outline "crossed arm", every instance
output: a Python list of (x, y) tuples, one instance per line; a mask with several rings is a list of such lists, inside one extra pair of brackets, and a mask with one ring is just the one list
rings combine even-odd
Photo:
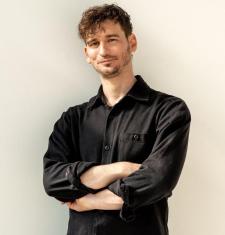
[[(71, 150), (71, 141), (67, 140), (71, 137), (71, 117), (69, 112), (64, 112), (62, 116), (54, 126), (54, 130), (49, 139), (49, 146), (44, 158), (44, 174), (43, 181), (45, 190), (49, 196), (53, 196), (60, 201), (67, 202), (67, 205), (72, 209), (79, 211), (98, 209), (115, 210), (121, 209), (121, 218), (127, 220), (126, 211), (134, 211), (141, 207), (149, 205), (170, 196), (179, 179), (186, 156), (191, 116), (186, 104), (182, 100), (170, 96), (165, 98), (165, 101), (161, 101), (160, 108), (157, 112), (155, 121), (156, 125), (155, 131), (156, 137), (151, 151), (142, 164), (138, 164), (129, 162), (119, 162), (106, 165), (96, 166), (97, 162), (85, 162), (77, 160), (75, 163), (73, 153), (79, 155), (75, 147)], [(80, 185), (79, 179), (84, 184)], [(97, 194), (94, 189), (99, 189)], [(86, 194), (87, 190), (91, 194)], [(85, 188), (84, 185), (89, 186)]]
[[(118, 162), (110, 164), (105, 165), (101, 165), (92, 167), (82, 174), (80, 178), (81, 182), (85, 185), (91, 188), (96, 189), (100, 189), (105, 187), (114, 181), (128, 176), (129, 175), (140, 168), (141, 164), (134, 163), (130, 162), (124, 162)], [(69, 208), (78, 211), (86, 211), (95, 209), (110, 210), (120, 210), (123, 204), (123, 199), (107, 189), (104, 189), (95, 194), (88, 194), (82, 197), (77, 199), (73, 202), (68, 202), (66, 203)]]

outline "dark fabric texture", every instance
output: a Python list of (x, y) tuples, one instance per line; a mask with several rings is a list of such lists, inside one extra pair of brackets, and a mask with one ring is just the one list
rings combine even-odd
[(47, 194), (63, 202), (72, 201), (89, 193), (95, 193), (99, 191), (87, 187), (80, 182), (81, 174), (93, 166), (122, 161), (141, 163), (140, 169), (126, 177), (115, 181), (106, 187), (115, 194), (123, 198), (124, 203), (121, 209), (116, 211), (104, 210), (94, 210), (86, 212), (78, 212), (70, 210), (70, 218), (68, 228), (68, 235), (83, 235), (87, 234), (110, 235), (120, 234), (127, 235), (147, 234), (152, 235), (167, 235), (168, 209), (167, 201), (176, 185), (180, 176), (186, 156), (191, 118), (190, 112), (185, 102), (180, 98), (150, 88), (140, 75), (135, 75), (137, 81), (123, 98), (112, 107), (107, 106), (104, 100), (103, 90), (101, 85), (96, 96), (92, 97), (88, 102), (72, 107), (65, 111), (55, 124), (49, 139), (49, 144), (43, 160), (44, 166), (43, 182)]

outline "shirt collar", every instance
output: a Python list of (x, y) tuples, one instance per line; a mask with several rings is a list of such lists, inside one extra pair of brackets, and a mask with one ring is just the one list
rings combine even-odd
[[(143, 79), (140, 75), (136, 75), (135, 77), (137, 80), (125, 96), (128, 96), (136, 100), (143, 101), (149, 101), (150, 97), (150, 92), (151, 88), (148, 85)], [(97, 95), (91, 98), (88, 103), (88, 107), (89, 109), (93, 109), (96, 105), (100, 103), (104, 104), (104, 101), (102, 100), (103, 90), (102, 85), (100, 85)]]

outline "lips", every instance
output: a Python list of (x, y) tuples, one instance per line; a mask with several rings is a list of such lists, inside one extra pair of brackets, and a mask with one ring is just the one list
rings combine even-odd
[(99, 64), (103, 63), (107, 63), (112, 61), (116, 59), (109, 59), (107, 60), (103, 60), (98, 62)]

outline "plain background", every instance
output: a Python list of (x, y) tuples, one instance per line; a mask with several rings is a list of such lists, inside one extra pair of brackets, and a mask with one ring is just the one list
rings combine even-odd
[[(55, 122), (68, 107), (84, 102), (95, 95), (100, 84), (100, 79), (93, 69), (85, 62), (82, 50), (83, 45), (77, 35), (77, 25), (84, 9), (99, 3), (110, 3), (113, 1), (38, 0), (0, 1), (0, 106), (1, 110), (0, 129), (0, 218), (0, 235), (17, 235), (59, 235), (66, 234), (68, 215), (67, 208), (45, 194), (42, 183), (42, 158), (47, 148), (48, 138)], [(225, 215), (225, 149), (224, 144), (225, 124), (225, 3), (221, 0), (162, 0), (154, 1), (144, 0), (132, 1), (124, 0), (116, 2), (128, 11), (131, 16), (138, 42), (138, 49), (134, 56), (135, 74), (141, 74), (151, 87), (183, 98), (191, 109), (192, 119), (189, 146), (186, 162), (179, 182), (169, 201), (170, 209), (169, 226), (171, 235), (225, 235), (224, 219)]]

